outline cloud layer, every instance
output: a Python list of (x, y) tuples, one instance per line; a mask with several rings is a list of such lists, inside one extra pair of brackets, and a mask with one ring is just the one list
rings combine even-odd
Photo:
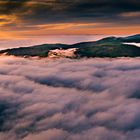
[(140, 112), (139, 108), (140, 104), (140, 76), (139, 78), (140, 70), (140, 63), (139, 65), (140, 58), (129, 58), (107, 59), (93, 59), (71, 60), (67, 59), (53, 60), (44, 59), (38, 60), (27, 59), (11, 57), (1, 57), (0, 62), (1, 66), (0, 71), (0, 138), (6, 140), (47, 140), (90, 140), (94, 138), (96, 140), (139, 140), (140, 134)]

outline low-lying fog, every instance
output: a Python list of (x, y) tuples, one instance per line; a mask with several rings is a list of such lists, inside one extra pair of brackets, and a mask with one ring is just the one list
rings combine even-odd
[(134, 46), (140, 47), (140, 43), (123, 43), (125, 44), (132, 45), (136, 45)]
[(140, 58), (99, 59), (100, 58), (75, 60), (66, 59), (52, 60), (43, 59), (37, 60), (12, 57), (0, 57), (0, 139), (3, 140), (94, 140), (140, 140), (140, 62)]

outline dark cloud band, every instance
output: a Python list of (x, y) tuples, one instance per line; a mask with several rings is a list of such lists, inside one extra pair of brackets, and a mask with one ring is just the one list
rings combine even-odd
[[(140, 12), (140, 2), (136, 0), (120, 0), (116, 1), (108, 0), (94, 0), (96, 1), (90, 0), (70, 0), (72, 1), (66, 0), (68, 1), (60, 0), (37, 0), (39, 1), (33, 0), (24, 0), (20, 1), (16, 0), (15, 1), (9, 0), (5, 0), (7, 1), (1, 1), (0, 4), (0, 13), (3, 14), (16, 14), (19, 18), (23, 20), (23, 22), (28, 22), (31, 24), (38, 24), (51, 23), (72, 22), (102, 22), (112, 22), (110, 23), (120, 22), (126, 24), (139, 24), (140, 22), (140, 14), (137, 14), (137, 15), (138, 16), (132, 16), (135, 15)], [(127, 16), (126, 14), (131, 15), (131, 16)], [(121, 14), (126, 15), (126, 16), (122, 16), (123, 15)]]

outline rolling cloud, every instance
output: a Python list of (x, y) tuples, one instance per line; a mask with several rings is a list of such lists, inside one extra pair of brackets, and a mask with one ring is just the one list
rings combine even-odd
[(30, 139), (39, 140), (64, 140), (90, 140), (93, 138), (97, 140), (139, 140), (140, 134), (140, 113), (139, 109), (140, 103), (139, 101), (140, 97), (140, 76), (139, 78), (140, 70), (139, 58), (98, 59), (98, 58), (91, 59), (73, 60), (66, 59), (52, 60), (43, 59), (39, 60), (26, 59), (13, 57), (1, 57), (0, 62), (1, 66), (0, 71), (0, 138), (6, 140), (32, 140)]

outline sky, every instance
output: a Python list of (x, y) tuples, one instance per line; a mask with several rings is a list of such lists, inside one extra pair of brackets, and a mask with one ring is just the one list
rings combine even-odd
[(18, 39), (40, 37), (44, 37), (48, 35), (124, 35), (135, 34), (140, 33), (140, 0), (0, 0), (0, 40), (11, 39)]

